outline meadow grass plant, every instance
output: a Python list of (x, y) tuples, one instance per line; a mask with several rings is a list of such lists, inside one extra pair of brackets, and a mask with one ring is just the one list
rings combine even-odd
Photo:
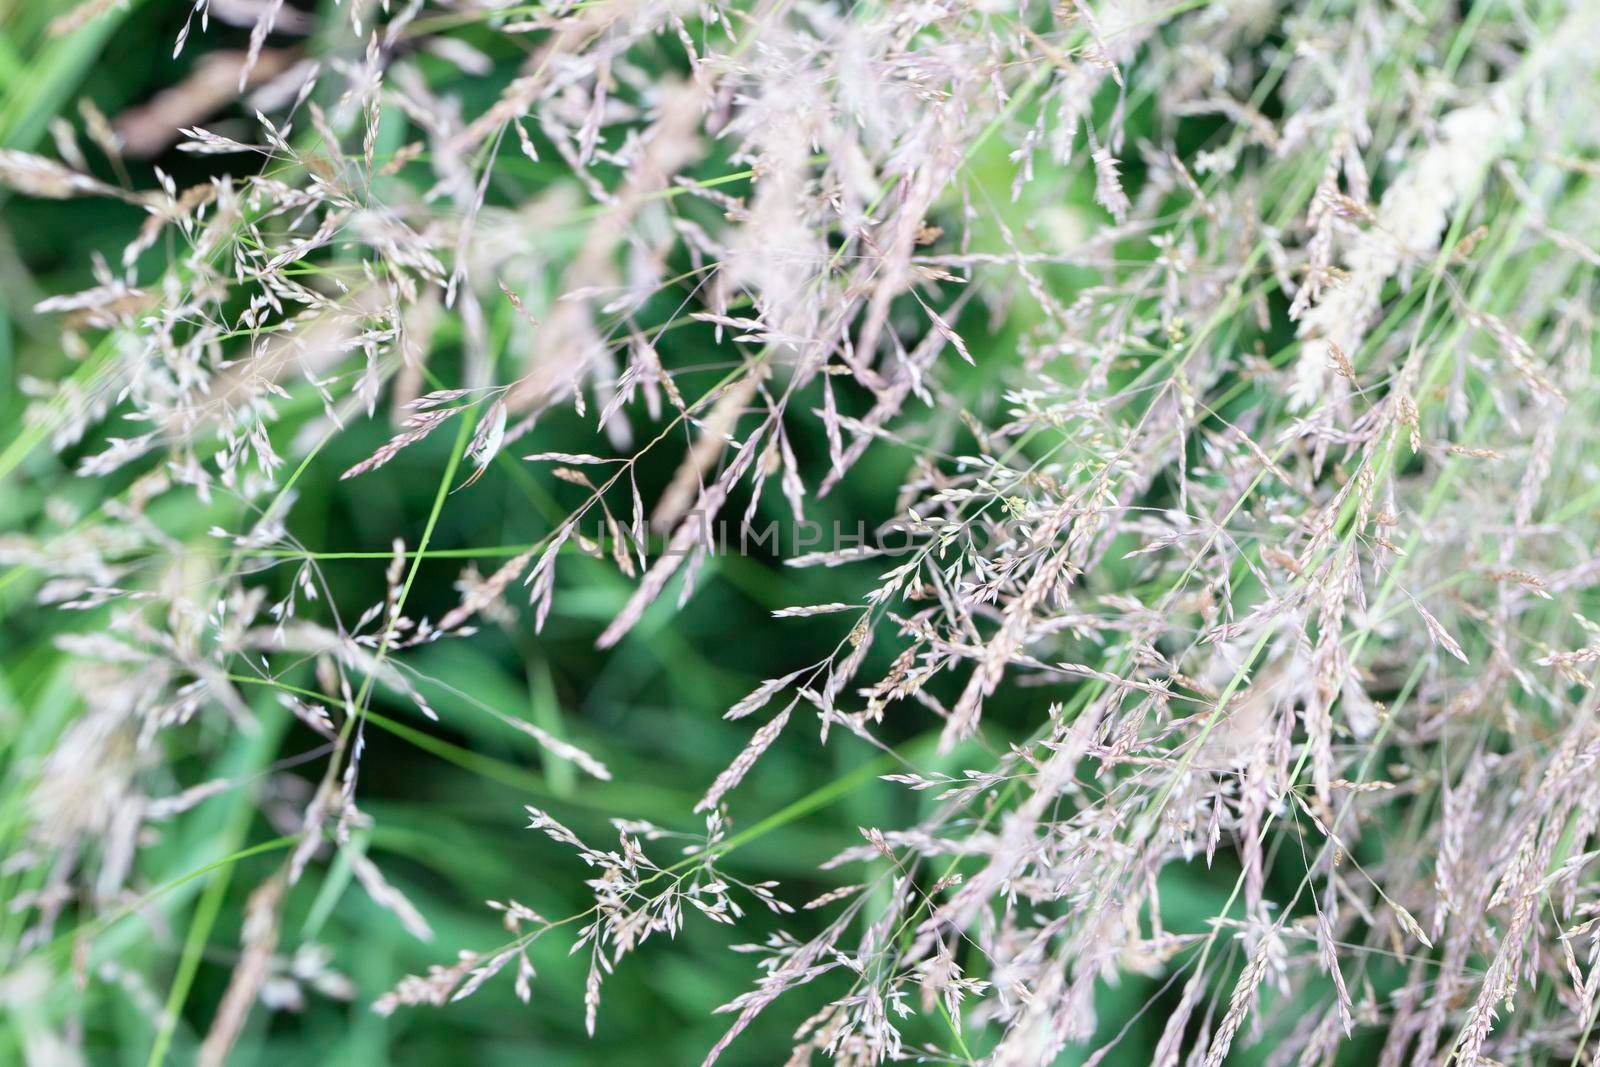
[(1066, 0), (758, 1), (194, 0), (192, 8), (91, 0), (69, 9), (17, 0), (0, 9), (0, 277), (4, 282), (0, 572), (0, 1062), (52, 1064), (272, 1063), (1225, 1064), (1591, 1064), (1600, 1045), (1599, 461), (1595, 302), (1600, 244), (1600, 6), (1586, 0)]

